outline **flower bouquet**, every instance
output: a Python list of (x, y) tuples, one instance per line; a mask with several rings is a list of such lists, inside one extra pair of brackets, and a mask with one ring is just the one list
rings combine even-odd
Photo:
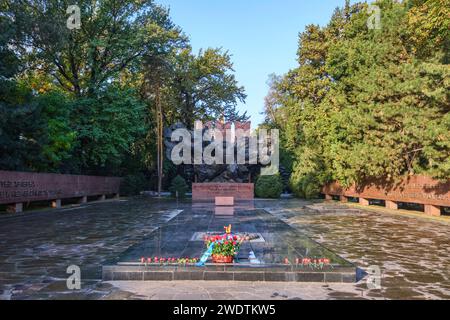
[(244, 239), (237, 236), (233, 236), (231, 233), (231, 225), (227, 227), (224, 227), (226, 231), (226, 235), (205, 236), (205, 242), (206, 248), (210, 248), (212, 246), (211, 256), (213, 263), (233, 263), (234, 258), (237, 254), (242, 243)]

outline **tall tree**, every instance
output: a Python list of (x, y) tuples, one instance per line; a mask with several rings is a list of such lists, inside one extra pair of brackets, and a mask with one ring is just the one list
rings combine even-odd
[(194, 121), (197, 120), (207, 121), (213, 119), (219, 119), (223, 117), (227, 120), (232, 121), (236, 121), (248, 119), (246, 112), (241, 116), (237, 110), (237, 104), (239, 101), (244, 102), (246, 97), (244, 88), (239, 85), (233, 73), (234, 70), (230, 55), (220, 49), (211, 49), (201, 50), (198, 55), (192, 54), (191, 49), (186, 47), (177, 57), (175, 65), (172, 89), (172, 95), (175, 99), (174, 104), (177, 112), (174, 114), (174, 118), (184, 123), (189, 127), (193, 127)]
[(70, 29), (65, 26), (70, 15), (65, 12), (73, 2), (57, 0), (6, 0), (6, 7), (5, 14), (14, 18), (18, 33), (23, 35), (16, 43), (17, 48), (28, 57), (29, 67), (40, 69), (53, 76), (61, 88), (78, 96), (92, 96), (110, 82), (117, 78), (120, 72), (136, 63), (159, 39), (159, 35), (152, 32), (157, 28), (171, 29), (173, 25), (166, 10), (150, 1), (133, 1), (103, 0), (99, 1), (85, 0), (77, 1), (80, 11), (81, 28)]
[[(314, 195), (325, 182), (337, 180), (346, 185), (371, 179), (379, 179), (393, 183), (404, 175), (420, 173), (443, 179), (450, 177), (449, 101), (449, 70), (444, 51), (448, 30), (441, 15), (446, 9), (436, 7), (437, 1), (416, 1), (414, 5), (388, 0), (381, 0), (374, 3), (381, 8), (381, 30), (369, 30), (366, 23), (369, 16), (366, 4), (347, 5), (342, 9), (336, 10), (329, 25), (323, 28), (308, 26), (300, 36), (299, 57), (299, 67), (288, 73), (283, 80), (276, 83), (277, 94), (270, 94), (278, 100), (271, 105), (277, 104), (275, 119), (289, 113), (288, 121), (278, 123), (287, 132), (284, 146), (295, 153), (297, 158), (291, 180), (294, 190), (302, 196)], [(422, 20), (424, 13), (430, 21), (429, 25)], [(434, 51), (430, 49), (431, 42), (438, 45)], [(423, 37), (426, 32), (431, 38), (430, 42)]]
[[(0, 14), (0, 28), (2, 31), (0, 34), (0, 156), (0, 168), (14, 170), (28, 170), (28, 159), (37, 159), (39, 156), (39, 147), (38, 143), (41, 142), (42, 135), (37, 133), (42, 129), (44, 125), (38, 118), (38, 113), (37, 106), (31, 103), (31, 95), (29, 90), (24, 90), (20, 88), (15, 80), (15, 76), (20, 70), (20, 61), (10, 45), (13, 38), (15, 30), (13, 20), (9, 17)], [(0, 8), (4, 10), (4, 4), (0, 4)]]
[(163, 174), (164, 152), (164, 113), (165, 109), (162, 105), (168, 105), (163, 102), (164, 96), (167, 96), (167, 85), (170, 81), (172, 70), (171, 59), (173, 58), (169, 53), (164, 54), (159, 54), (146, 57), (145, 62), (144, 90), (150, 105), (150, 112), (152, 112), (151, 108), (153, 106), (156, 122), (157, 164), (157, 170), (158, 182), (157, 187), (159, 196), (161, 196)]

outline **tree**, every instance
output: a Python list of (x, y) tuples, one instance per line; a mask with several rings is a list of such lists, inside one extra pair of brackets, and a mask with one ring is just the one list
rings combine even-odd
[[(294, 153), (296, 159), (291, 180), (292, 188), (297, 194), (310, 197), (318, 192), (323, 184), (335, 180), (347, 185), (377, 179), (392, 183), (408, 174), (422, 173), (444, 180), (450, 175), (449, 102), (449, 71), (443, 50), (448, 29), (443, 28), (442, 11), (435, 8), (435, 1), (421, 1), (414, 5), (387, 0), (375, 3), (382, 9), (382, 30), (369, 30), (366, 25), (368, 14), (365, 4), (346, 5), (343, 9), (337, 9), (327, 27), (308, 26), (300, 36), (299, 55), (299, 67), (291, 71), (281, 80), (276, 81), (270, 95), (276, 100), (269, 103), (277, 108), (270, 108), (271, 119), (287, 119), (283, 121), (275, 121), (284, 131), (283, 147)], [(423, 26), (439, 45), (436, 51), (427, 50), (428, 41), (417, 41), (415, 23), (426, 13), (432, 24)], [(437, 9), (427, 11), (421, 7)]]
[(182, 177), (178, 175), (172, 180), (171, 185), (169, 189), (171, 193), (172, 197), (183, 199), (186, 197), (186, 193), (189, 189), (186, 183), (186, 182)]
[(40, 118), (40, 109), (38, 105), (32, 101), (32, 95), (30, 90), (19, 85), (15, 79), (15, 77), (21, 69), (20, 60), (10, 46), (15, 30), (13, 20), (6, 16), (0, 15), (0, 28), (2, 32), (0, 35), (0, 156), (0, 168), (4, 170), (30, 170), (33, 163), (41, 161), (40, 146), (46, 142), (45, 128), (45, 124)]
[(29, 90), (23, 90), (12, 81), (5, 84), (0, 83), (0, 168), (4, 170), (12, 170), (25, 171), (32, 170), (37, 162), (37, 165), (44, 160), (41, 153), (41, 146), (47, 144), (46, 125), (40, 116), (41, 112), (40, 107), (33, 101)]
[(223, 117), (231, 121), (249, 119), (246, 115), (240, 115), (236, 110), (237, 100), (243, 100), (245, 96), (243, 88), (237, 86), (237, 82), (231, 73), (232, 67), (229, 55), (218, 50), (208, 49), (205, 53), (200, 52), (199, 56), (194, 56), (186, 42), (182, 41), (175, 41), (178, 37), (172, 37), (172, 46), (166, 46), (165, 50), (156, 54), (146, 56), (144, 62), (144, 91), (151, 110), (154, 110), (154, 118), (156, 122), (157, 165), (158, 191), (161, 192), (162, 184), (164, 158), (163, 145), (163, 129), (165, 125), (169, 125), (179, 121), (183, 123), (188, 127), (192, 127), (195, 120), (208, 120), (219, 117)]
[(153, 32), (158, 28), (171, 29), (173, 25), (168, 15), (168, 11), (150, 1), (119, 1), (115, 0), (93, 1), (87, 0), (77, 1), (81, 14), (81, 28), (71, 30), (66, 27), (66, 23), (69, 16), (66, 12), (70, 2), (55, 0), (7, 0), (5, 14), (14, 18), (17, 29), (17, 33), (21, 35), (16, 42), (17, 49), (28, 59), (28, 67), (41, 70), (53, 76), (58, 85), (66, 91), (78, 96), (93, 96), (112, 81), (117, 80), (119, 74), (127, 68), (132, 69), (139, 65), (140, 59), (160, 41), (159, 34)]
[[(74, 164), (73, 170), (78, 170), (84, 173), (98, 173), (109, 174), (117, 171), (124, 159), (125, 155), (131, 152), (132, 146), (135, 142), (145, 134), (145, 129), (143, 120), (145, 111), (145, 104), (138, 99), (136, 92), (132, 89), (110, 86), (102, 95), (97, 98), (90, 98), (76, 99), (73, 103), (73, 109), (71, 123), (77, 135), (78, 143), (74, 152), (73, 160)], [(83, 117), (79, 116), (81, 109), (83, 112)]]
[(436, 52), (441, 52), (442, 56), (442, 62), (446, 64), (450, 63), (450, 2), (449, 0), (412, 0), (408, 2), (409, 9), (407, 16), (408, 34), (408, 38), (411, 44), (412, 51), (423, 58), (434, 56)]
[(244, 92), (244, 88), (239, 86), (233, 74), (233, 66), (230, 55), (220, 49), (214, 49), (210, 48), (204, 51), (201, 50), (197, 56), (193, 55), (190, 48), (185, 48), (177, 57), (174, 70), (174, 75), (172, 89), (172, 96), (174, 100), (175, 111), (172, 119), (180, 121), (192, 128), (195, 120), (209, 121), (209, 120), (222, 118), (229, 121), (242, 121), (248, 119), (246, 113), (240, 116), (236, 108), (238, 101), (245, 101), (246, 96)]
[(8, 0), (0, 2), (0, 21), (2, 33), (0, 37), (0, 102), (2, 154), (0, 162), (4, 168), (86, 174), (110, 174), (151, 176), (155, 167), (158, 175), (158, 191), (162, 188), (164, 171), (163, 132), (164, 126), (181, 120), (192, 127), (194, 119), (208, 120), (214, 117), (224, 117), (230, 121), (248, 118), (236, 111), (237, 102), (245, 99), (244, 89), (238, 85), (234, 76), (230, 55), (218, 49), (209, 49), (193, 55), (188, 39), (169, 17), (169, 10), (150, 1), (120, 0), (106, 0), (98, 1), (82, 0), (75, 3), (80, 7), (81, 28), (70, 29), (66, 27), (69, 14), (65, 11), (74, 3), (64, 0)]

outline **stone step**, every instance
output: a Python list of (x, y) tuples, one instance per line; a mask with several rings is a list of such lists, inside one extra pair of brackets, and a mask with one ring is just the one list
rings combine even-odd
[(141, 266), (137, 264), (124, 264), (113, 266), (102, 266), (102, 277), (103, 281), (176, 281), (185, 280), (208, 281), (239, 281), (262, 282), (315, 282), (338, 283), (355, 283), (356, 279), (356, 267), (326, 267), (322, 270), (289, 265), (261, 265), (257, 266), (253, 265), (237, 264), (222, 265), (218, 264), (208, 264), (204, 267), (186, 266)]

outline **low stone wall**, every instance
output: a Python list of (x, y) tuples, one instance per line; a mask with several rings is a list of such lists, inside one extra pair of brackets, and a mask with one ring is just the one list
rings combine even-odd
[(341, 202), (347, 202), (349, 197), (359, 198), (360, 205), (369, 205), (369, 200), (384, 200), (388, 209), (398, 209), (398, 202), (423, 204), (425, 209), (425, 213), (432, 215), (441, 215), (441, 207), (450, 207), (450, 181), (443, 182), (424, 176), (411, 176), (393, 185), (384, 184), (380, 182), (369, 182), (360, 186), (355, 185), (348, 188), (344, 188), (338, 183), (331, 183), (323, 188), (322, 192), (328, 200), (335, 196), (340, 196)]
[(192, 183), (192, 195), (193, 201), (210, 201), (214, 202), (217, 197), (232, 197), (236, 200), (254, 200), (254, 183)]
[(119, 192), (121, 179), (116, 177), (106, 177), (56, 174), (36, 173), (5, 171), (0, 171), (0, 204), (12, 204), (10, 211), (18, 212), (22, 211), (23, 203), (37, 201), (42, 201), (46, 200), (53, 201), (53, 207), (61, 207), (61, 199), (74, 198), (80, 198), (80, 202), (86, 202), (88, 196), (99, 196), (99, 199), (103, 199), (108, 195), (114, 195), (118, 196)]

